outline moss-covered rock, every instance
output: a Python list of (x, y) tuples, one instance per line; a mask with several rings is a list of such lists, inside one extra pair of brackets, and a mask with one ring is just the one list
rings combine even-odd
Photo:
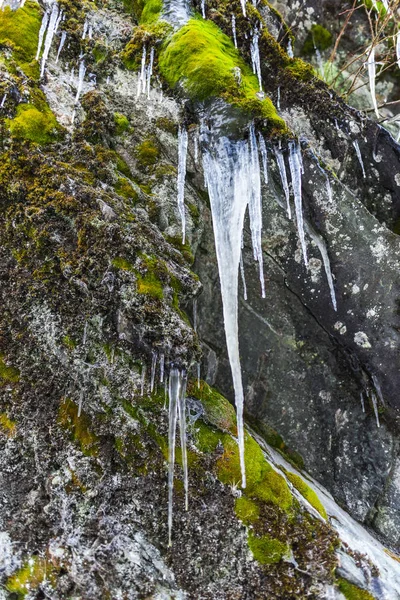
[(249, 546), (255, 559), (262, 564), (271, 564), (276, 563), (289, 554), (289, 549), (288, 545), (268, 536), (257, 537), (251, 534), (249, 536)]
[(312, 490), (300, 476), (294, 473), (288, 471), (284, 471), (288, 479), (301, 494), (320, 514), (324, 519), (327, 519), (327, 514), (325, 509), (314, 490)]
[(31, 141), (40, 145), (47, 144), (55, 141), (59, 132), (59, 127), (55, 117), (48, 107), (41, 111), (37, 109), (34, 105), (28, 104), (22, 104), (18, 106), (16, 115), (13, 119), (8, 121), (9, 128), (12, 136), (19, 139)]
[(8, 5), (0, 10), (0, 44), (10, 47), (13, 51), (13, 56), (22, 69), (30, 73), (33, 66), (31, 63), (35, 60), (37, 50), (39, 33), (42, 17), (42, 12), (39, 5), (32, 0), (28, 0), (23, 6), (17, 10), (12, 10)]

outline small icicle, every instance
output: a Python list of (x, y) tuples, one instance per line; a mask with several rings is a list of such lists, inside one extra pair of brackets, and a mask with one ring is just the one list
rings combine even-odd
[(396, 55), (398, 67), (400, 68), (400, 30), (399, 30), (396, 35)]
[(78, 82), (77, 91), (75, 99), (75, 104), (79, 103), (80, 96), (82, 92), (83, 87), (83, 83), (86, 72), (86, 67), (83, 59), (81, 59), (79, 67)]
[(362, 412), (365, 413), (365, 405), (363, 392), (360, 393), (360, 398), (361, 402)]
[(59, 27), (60, 24), (63, 19), (63, 12), (64, 11), (60, 10), (58, 18), (56, 22), (54, 30), (54, 34), (57, 34)]
[(188, 146), (188, 133), (184, 126), (179, 126), (178, 139), (178, 209), (181, 217), (182, 227), (182, 244), (185, 244), (185, 230), (186, 226), (185, 213), (184, 197), (186, 173), (187, 152)]
[(142, 364), (141, 379), (141, 396), (144, 396), (144, 392), (146, 373), (146, 365), (144, 364)]
[(371, 46), (367, 61), (370, 89), (374, 110), (378, 120), (380, 117), (377, 104), (376, 95), (375, 83), (376, 77), (375, 46)]
[(283, 154), (281, 150), (275, 147), (274, 153), (277, 160), (277, 163), (281, 179), (282, 185), (285, 195), (287, 206), (287, 211), (289, 220), (292, 218), (291, 212), (290, 199), (290, 195), (288, 183), (285, 163)]
[(206, 17), (205, 6), (205, 0), (201, 0), (201, 8), (202, 16), (205, 20)]
[(281, 95), (280, 90), (280, 86), (278, 86), (277, 93), (277, 110), (280, 111), (280, 99)]
[(259, 264), (259, 274), (262, 298), (265, 298), (265, 283), (263, 271), (262, 233), (262, 206), (261, 187), (260, 168), (257, 143), (256, 139), (254, 123), (250, 125), (249, 137), (250, 139), (250, 169), (249, 176), (252, 183), (249, 201), (249, 206), (250, 226), (252, 237), (253, 252), (254, 258)]
[(138, 77), (138, 84), (137, 97), (139, 97), (142, 92), (144, 93), (146, 89), (146, 56), (147, 50), (146, 52), (146, 47), (144, 44), (142, 54), (141, 69), (140, 73)]
[(83, 31), (81, 40), (85, 40), (88, 30), (88, 28), (89, 24), (87, 18), (84, 23)]
[(44, 49), (42, 57), (41, 70), (41, 77), (43, 77), (45, 69), (46, 62), (48, 58), (51, 47), (52, 42), (54, 35), (58, 17), (59, 13), (58, 5), (55, 3), (53, 5), (48, 27), (45, 42)]
[(377, 390), (378, 397), (382, 404), (382, 406), (385, 406), (385, 401), (382, 392), (380, 384), (378, 379), (376, 375), (372, 375), (372, 379), (375, 386), (376, 392)]
[(197, 130), (194, 136), (194, 160), (195, 164), (198, 164), (199, 158), (199, 142), (198, 133)]
[(1, 103), (0, 108), (3, 108), (5, 104), (6, 100), (8, 96), (8, 93), (6, 92), (3, 97)]
[(61, 52), (65, 44), (66, 38), (67, 38), (67, 34), (66, 31), (62, 31), (61, 36), (60, 42), (57, 54), (56, 60), (56, 64), (58, 63)]
[(374, 392), (372, 390), (371, 393), (371, 398), (373, 406), (375, 416), (378, 429), (380, 426), (378, 410), (378, 406), (377, 399)]
[(314, 230), (305, 223), (305, 228), (310, 237), (314, 241), (318, 248), (320, 252), (323, 261), (325, 272), (327, 279), (331, 297), (333, 307), (336, 312), (337, 310), (337, 303), (332, 273), (330, 263), (329, 257), (325, 242), (322, 237), (317, 234)]
[(168, 455), (168, 546), (172, 545), (173, 504), (173, 494), (174, 477), (175, 455), (176, 428), (178, 407), (178, 400), (180, 396), (181, 388), (181, 375), (177, 368), (171, 370), (169, 378), (169, 427), (168, 442), (169, 446)]
[(235, 48), (239, 47), (237, 45), (236, 24), (236, 19), (234, 14), (232, 14), (232, 31), (233, 39), (235, 47)]
[(153, 73), (154, 55), (154, 47), (152, 47), (150, 51), (150, 55), (149, 64), (147, 70), (147, 94), (148, 98), (150, 98), (150, 94), (151, 78)]
[(287, 46), (287, 53), (289, 57), (290, 58), (294, 58), (294, 54), (291, 40), (289, 39)]
[(244, 266), (243, 259), (243, 253), (241, 253), (240, 260), (240, 270), (243, 288), (243, 290), (244, 300), (247, 301), (247, 288), (245, 278)]
[(165, 361), (165, 357), (164, 353), (161, 353), (160, 358), (160, 383), (163, 383), (164, 381), (164, 375)]
[(197, 333), (198, 316), (197, 311), (197, 299), (196, 297), (193, 301), (193, 328), (196, 333)]
[(359, 141), (355, 140), (353, 142), (354, 149), (355, 147), (357, 157), (359, 161), (361, 168), (362, 168), (363, 178), (366, 178), (366, 174), (364, 166), (363, 160), (358, 142)]
[(260, 131), (258, 134), (259, 146), (261, 154), (263, 169), (264, 179), (264, 183), (268, 185), (268, 169), (267, 165), (268, 157), (268, 153), (265, 142), (264, 138), (261, 133)]
[(246, 1), (248, 0), (241, 0), (241, 3), (243, 14), (246, 18)]
[(181, 387), (178, 400), (178, 413), (179, 417), (180, 433), (182, 457), (182, 465), (184, 476), (185, 504), (185, 510), (188, 511), (188, 474), (187, 451), (186, 415), (186, 398), (187, 376), (186, 374), (181, 374)]
[(93, 28), (91, 24), (88, 31), (88, 36), (89, 40), (92, 40), (93, 38)]
[(200, 389), (201, 371), (201, 364), (199, 361), (197, 364), (197, 383), (198, 389)]
[(261, 67), (259, 47), (259, 42), (258, 44), (259, 36), (259, 32), (255, 29), (252, 33), (252, 38), (250, 46), (251, 57), (252, 61), (253, 72), (257, 75), (259, 83), (260, 91), (262, 91), (262, 84)]
[(151, 381), (150, 390), (152, 394), (154, 390), (154, 388), (155, 379), (157, 360), (157, 354), (153, 350), (152, 355), (151, 375)]
[(299, 159), (299, 154), (296, 142), (291, 142), (289, 145), (289, 163), (292, 180), (292, 186), (296, 211), (296, 217), (297, 227), (303, 255), (305, 266), (308, 266), (307, 250), (304, 233), (304, 226), (302, 204), (302, 189), (301, 166)]
[(305, 173), (303, 161), (301, 146), (300, 142), (297, 146), (296, 144), (296, 151), (298, 155), (298, 158), (302, 175)]
[(35, 57), (38, 62), (40, 55), (40, 53), (42, 48), (44, 36), (45, 33), (49, 22), (50, 14), (48, 10), (46, 10), (43, 16), (43, 17), (39, 33), (37, 52)]

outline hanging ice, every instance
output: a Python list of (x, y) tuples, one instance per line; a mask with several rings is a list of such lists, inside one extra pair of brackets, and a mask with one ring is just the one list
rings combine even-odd
[(257, 75), (259, 83), (260, 91), (262, 91), (262, 84), (261, 67), (259, 47), (259, 42), (258, 44), (259, 36), (259, 32), (255, 29), (252, 33), (252, 38), (250, 46), (251, 57), (252, 61), (253, 72)]
[(375, 416), (378, 429), (380, 426), (377, 399), (375, 394), (372, 390), (371, 392), (371, 398), (373, 406)]
[(241, 0), (241, 5), (243, 13), (243, 14), (246, 18), (246, 4), (247, 0)]
[(193, 301), (193, 329), (197, 334), (197, 299), (196, 297)]
[(44, 14), (39, 32), (38, 44), (36, 56), (36, 59), (38, 62), (43, 43), (44, 35), (47, 29), (47, 27), (49, 22), (50, 14), (48, 10), (46, 10)]
[(398, 67), (400, 68), (400, 30), (399, 30), (396, 35), (396, 55)]
[(280, 86), (278, 86), (277, 93), (277, 110), (280, 111)]
[(164, 381), (164, 372), (165, 360), (165, 356), (163, 352), (160, 356), (160, 383), (163, 383)]
[(61, 52), (65, 44), (67, 34), (64, 30), (61, 34), (61, 37), (59, 46), (56, 59), (56, 64), (58, 63)]
[(268, 168), (267, 166), (268, 154), (264, 138), (261, 133), (260, 131), (258, 135), (259, 142), (259, 146), (261, 154), (263, 168), (264, 180), (265, 184), (268, 184)]
[(262, 206), (261, 189), (260, 168), (254, 124), (252, 123), (250, 127), (250, 157), (249, 172), (248, 176), (253, 184), (250, 186), (249, 205), (250, 227), (252, 236), (253, 254), (255, 259), (259, 264), (259, 275), (261, 286), (261, 290), (262, 298), (265, 298), (265, 286), (263, 270), (262, 237)]
[(187, 451), (186, 417), (186, 398), (187, 376), (184, 372), (181, 376), (181, 387), (178, 399), (178, 411), (180, 431), (182, 458), (182, 465), (184, 477), (185, 503), (185, 509), (188, 510), (188, 474)]
[(375, 87), (376, 71), (375, 52), (375, 48), (372, 44), (370, 50), (368, 57), (367, 63), (369, 79), (370, 90), (374, 109), (376, 115), (378, 119), (380, 118), (377, 104)]
[(205, 0), (201, 0), (201, 6), (202, 16), (205, 20), (206, 17), (205, 8)]
[(302, 203), (302, 180), (301, 173), (302, 175), (301, 165), (299, 159), (299, 151), (295, 142), (291, 142), (289, 145), (289, 164), (291, 173), (293, 194), (295, 203), (297, 227), (303, 255), (304, 262), (307, 267), (308, 264), (307, 251), (304, 233), (304, 227)]
[(89, 24), (87, 18), (84, 23), (83, 31), (82, 35), (82, 39), (83, 41), (86, 37), (86, 36), (88, 29)]
[(287, 206), (288, 219), (292, 219), (291, 218), (290, 193), (288, 183), (285, 163), (282, 151), (276, 147), (274, 151), (277, 163), (281, 179), (282, 185), (285, 195)]
[(328, 283), (332, 302), (334, 310), (337, 311), (337, 303), (333, 280), (329, 257), (328, 254), (325, 242), (322, 237), (317, 234), (314, 230), (305, 223), (305, 228), (310, 237), (314, 241), (318, 248), (321, 254)]
[(149, 63), (147, 70), (147, 93), (149, 99), (150, 97), (150, 92), (151, 78), (153, 73), (154, 55), (154, 47), (152, 47), (150, 52), (150, 56)]
[(385, 401), (382, 392), (380, 384), (378, 379), (376, 375), (372, 375), (372, 379), (375, 386), (376, 392), (377, 390), (378, 397), (381, 402), (384, 407), (385, 405)]
[(188, 135), (186, 129), (182, 126), (180, 126), (178, 136), (178, 209), (181, 217), (182, 227), (182, 243), (185, 244), (185, 213), (184, 196), (186, 173), (187, 152), (188, 146)]
[(55, 32), (57, 24), (57, 21), (59, 13), (58, 5), (55, 2), (52, 7), (49, 23), (47, 31), (43, 53), (42, 57), (41, 70), (41, 77), (43, 77), (45, 69), (46, 62), (48, 58), (51, 47), (52, 42)]
[(83, 87), (83, 83), (86, 72), (86, 67), (83, 59), (81, 59), (79, 67), (78, 82), (77, 91), (75, 99), (75, 104), (79, 103), (80, 96), (82, 92)]
[(145, 378), (146, 376), (146, 365), (144, 364), (142, 364), (141, 379), (141, 396), (144, 396)]
[(141, 70), (139, 75), (138, 82), (137, 97), (139, 97), (141, 93), (144, 93), (146, 89), (146, 47), (144, 44), (142, 53)]
[(294, 54), (291, 40), (289, 39), (287, 46), (287, 53), (289, 57), (290, 58), (294, 58)]
[(3, 97), (0, 105), (0, 108), (3, 108), (5, 104), (8, 94), (7, 92), (6, 92)]
[(157, 354), (153, 350), (152, 355), (151, 375), (150, 391), (153, 393), (155, 380), (156, 367), (157, 363)]
[(244, 300), (248, 301), (247, 300), (247, 288), (245, 278), (244, 266), (243, 259), (243, 252), (241, 252), (240, 259), (240, 272), (242, 281), (243, 289), (243, 294)]
[(236, 25), (236, 19), (234, 14), (232, 14), (232, 32), (235, 48), (239, 47), (237, 45)]
[(199, 144), (198, 133), (197, 130), (194, 136), (194, 160), (195, 164), (198, 164), (199, 152)]
[(364, 166), (363, 160), (358, 142), (359, 141), (355, 140), (353, 142), (354, 149), (355, 147), (357, 157), (359, 161), (361, 168), (362, 168), (363, 178), (366, 178), (366, 174)]

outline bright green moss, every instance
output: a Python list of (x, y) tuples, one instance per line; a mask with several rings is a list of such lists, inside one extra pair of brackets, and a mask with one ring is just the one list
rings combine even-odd
[(221, 395), (218, 391), (212, 388), (205, 381), (200, 381), (200, 387), (196, 381), (190, 381), (188, 388), (188, 392), (191, 396), (200, 400), (205, 411), (206, 420), (222, 431), (228, 431), (236, 435), (237, 431), (236, 420), (236, 416), (234, 408), (225, 397)]
[(140, 18), (140, 24), (150, 24), (156, 22), (159, 18), (161, 14), (163, 7), (163, 0), (143, 0), (143, 7), (142, 12)]
[(99, 439), (94, 433), (90, 431), (90, 420), (87, 414), (83, 411), (81, 411), (81, 415), (78, 417), (78, 407), (71, 399), (65, 399), (60, 406), (59, 410), (58, 421), (60, 425), (71, 433), (72, 439), (76, 441), (80, 446), (82, 452), (87, 456), (97, 456), (99, 451), (98, 447), (99, 443)]
[(92, 53), (96, 63), (100, 64), (104, 62), (107, 56), (108, 52), (106, 47), (98, 42), (96, 42), (95, 46), (93, 49)]
[(136, 154), (137, 160), (140, 166), (145, 167), (149, 167), (154, 165), (158, 160), (160, 155), (160, 151), (158, 146), (154, 140), (149, 137), (136, 147)]
[(8, 382), (15, 383), (19, 382), (20, 378), (20, 374), (19, 370), (14, 367), (5, 364), (4, 361), (0, 354), (0, 379), (4, 382)]
[(14, 119), (8, 121), (9, 128), (11, 133), (15, 138), (27, 140), (34, 142), (40, 145), (46, 144), (56, 140), (58, 129), (58, 124), (52, 112), (48, 109), (42, 112), (34, 106), (30, 104), (22, 104), (17, 107), (17, 113)]
[(63, 343), (69, 350), (73, 350), (77, 347), (77, 343), (69, 336), (67, 335), (63, 337)]
[(35, 2), (28, 0), (22, 8), (12, 11), (8, 6), (0, 10), (0, 44), (8, 46), (13, 50), (13, 55), (15, 59), (20, 65), (22, 69), (34, 60), (36, 55), (38, 42), (38, 36), (42, 18), (40, 6)]
[(285, 471), (286, 476), (293, 485), (301, 494), (320, 514), (324, 519), (327, 519), (327, 514), (325, 509), (314, 490), (311, 489), (300, 476), (291, 472)]
[(16, 424), (13, 420), (12, 422), (5, 413), (0, 413), (0, 433), (4, 433), (7, 437), (13, 437), (16, 433)]
[(303, 48), (303, 54), (313, 54), (316, 49), (323, 51), (330, 47), (333, 41), (333, 37), (331, 33), (325, 28), (321, 25), (315, 23), (311, 28), (311, 29), (304, 43)]
[(213, 22), (199, 19), (192, 19), (165, 43), (159, 57), (159, 70), (171, 87), (175, 87), (178, 83), (182, 84), (191, 99), (203, 101), (211, 97), (221, 97), (246, 112), (273, 122), (275, 128), (286, 132), (286, 126), (284, 122), (278, 115), (270, 99), (258, 97), (259, 87), (258, 80), (249, 67), (243, 60), (231, 39), (222, 32)]
[(162, 300), (164, 296), (164, 292), (162, 284), (159, 280), (154, 273), (148, 272), (145, 276), (137, 275), (137, 293), (147, 295), (157, 299)]
[(375, 2), (372, 0), (364, 0), (360, 3), (365, 5), (368, 10), (373, 10), (379, 13), (380, 16), (385, 16), (387, 12), (387, 10), (384, 5), (383, 2), (379, 1), (379, 0)]
[(245, 525), (249, 525), (257, 521), (259, 517), (260, 513), (259, 506), (253, 501), (245, 496), (236, 499), (235, 504), (235, 512), (237, 516)]
[(289, 548), (287, 544), (283, 543), (278, 540), (268, 536), (257, 537), (252, 534), (249, 534), (248, 541), (249, 547), (252, 552), (255, 559), (262, 564), (274, 564), (279, 562), (283, 557), (289, 553)]
[(374, 596), (367, 591), (357, 587), (341, 577), (338, 581), (338, 585), (339, 589), (342, 593), (345, 596), (346, 600), (374, 600)]
[(116, 128), (116, 135), (120, 136), (124, 133), (129, 130), (130, 126), (128, 118), (124, 115), (120, 113), (116, 112), (118, 113), (114, 113), (114, 121)]
[(55, 586), (58, 569), (51, 563), (43, 558), (34, 556), (26, 562), (22, 568), (6, 580), (6, 589), (10, 592), (16, 594), (19, 600), (25, 598), (25, 596), (37, 589), (43, 582), (47, 581), (53, 586)]
[(138, 195), (136, 191), (131, 184), (127, 178), (119, 177), (114, 187), (114, 189), (117, 194), (125, 198), (130, 200), (137, 201)]
[(133, 266), (127, 259), (121, 257), (117, 257), (113, 259), (112, 260), (112, 264), (115, 268), (126, 271), (134, 271), (134, 267)]
[(201, 452), (206, 453), (211, 453), (215, 451), (218, 445), (221, 440), (221, 434), (210, 427), (201, 421), (196, 424), (196, 446)]

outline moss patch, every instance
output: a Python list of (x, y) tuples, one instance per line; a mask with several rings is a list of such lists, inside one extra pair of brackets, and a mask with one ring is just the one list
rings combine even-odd
[(347, 600), (374, 600), (374, 596), (367, 591), (357, 587), (344, 579), (338, 579), (338, 585), (339, 589)]
[(138, 195), (136, 191), (128, 179), (120, 177), (114, 186), (114, 189), (117, 194), (125, 198), (130, 200), (137, 201)]
[(137, 274), (137, 292), (140, 294), (145, 294), (158, 299), (162, 300), (164, 296), (163, 286), (159, 279), (154, 274), (150, 272), (143, 276)]
[(163, 0), (142, 0), (143, 7), (140, 18), (140, 23), (149, 24), (156, 22), (159, 18), (161, 14), (163, 7)]
[(90, 429), (90, 420), (87, 414), (83, 411), (81, 411), (81, 415), (78, 417), (78, 406), (69, 399), (65, 399), (61, 405), (59, 410), (58, 423), (64, 428), (70, 431), (73, 440), (78, 443), (83, 453), (88, 456), (97, 456), (99, 451), (99, 439)]
[(55, 586), (58, 569), (51, 563), (40, 557), (34, 556), (28, 560), (20, 570), (7, 579), (6, 584), (6, 589), (10, 592), (16, 594), (19, 600), (23, 598), (37, 588), (46, 581)]
[(117, 257), (113, 259), (112, 260), (112, 264), (115, 268), (126, 271), (130, 271), (133, 272), (134, 268), (132, 264), (126, 259), (122, 257)]
[(27, 140), (34, 142), (40, 145), (46, 144), (56, 140), (58, 129), (58, 124), (54, 115), (49, 109), (42, 111), (38, 110), (34, 105), (28, 104), (22, 104), (17, 107), (17, 112), (15, 118), (8, 121), (9, 128), (11, 133), (15, 138)]
[(116, 112), (118, 113), (114, 113), (114, 121), (116, 129), (116, 135), (120, 136), (121, 135), (125, 132), (129, 130), (130, 126), (128, 118), (124, 115), (120, 113)]
[(20, 379), (20, 374), (19, 370), (12, 366), (6, 365), (6, 364), (0, 354), (0, 382), (6, 382), (17, 383)]
[(311, 29), (304, 43), (303, 48), (303, 53), (308, 55), (314, 53), (316, 49), (323, 51), (330, 47), (333, 41), (333, 36), (327, 29), (322, 26), (318, 24), (314, 24)]
[(225, 397), (221, 395), (218, 391), (212, 388), (204, 381), (200, 381), (200, 387), (198, 387), (197, 381), (190, 381), (188, 387), (188, 395), (200, 400), (205, 411), (206, 419), (212, 424), (223, 431), (228, 431), (236, 435), (237, 431), (236, 420), (236, 416), (234, 408)]
[(28, 0), (23, 7), (13, 11), (8, 6), (0, 10), (0, 44), (8, 46), (13, 50), (13, 56), (23, 70), (34, 60), (37, 52), (38, 38), (42, 17), (42, 13), (39, 5), (31, 0)]
[(249, 525), (257, 521), (260, 515), (260, 511), (259, 507), (255, 502), (244, 496), (236, 499), (235, 504), (235, 512), (237, 516), (244, 524)]
[(154, 165), (158, 160), (160, 155), (160, 151), (158, 146), (154, 140), (149, 137), (136, 147), (136, 154), (137, 160), (140, 166), (145, 167), (149, 167)]
[(250, 533), (249, 535), (248, 542), (249, 547), (252, 552), (255, 559), (262, 564), (274, 564), (279, 562), (289, 551), (288, 545), (282, 542), (269, 536), (257, 537)]
[(7, 437), (14, 437), (16, 433), (16, 424), (15, 422), (10, 420), (5, 413), (0, 413), (0, 433), (4, 433)]
[(285, 474), (289, 480), (293, 485), (300, 493), (319, 513), (324, 519), (327, 519), (327, 514), (325, 509), (314, 490), (311, 489), (300, 476), (294, 473), (285, 470)]

